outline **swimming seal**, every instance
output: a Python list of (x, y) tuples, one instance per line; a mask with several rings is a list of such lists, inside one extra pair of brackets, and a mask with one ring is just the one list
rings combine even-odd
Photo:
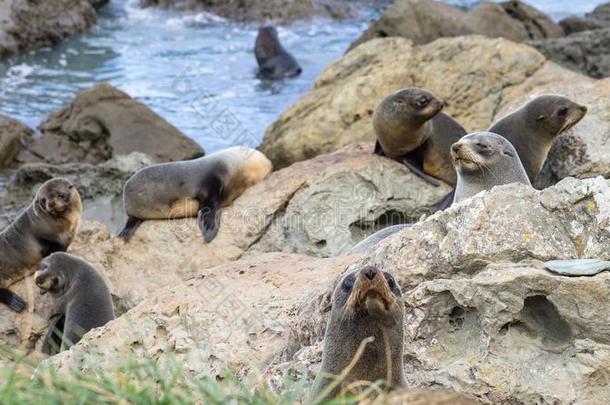
[(190, 217), (196, 217), (205, 242), (211, 242), (218, 232), (221, 208), (229, 205), (249, 187), (263, 180), (272, 171), (272, 164), (263, 153), (254, 149), (239, 146), (230, 148), (193, 160), (157, 164), (142, 169), (134, 174), (125, 184), (123, 193), (124, 207), (128, 216), (127, 223), (118, 236), (126, 241), (130, 240), (137, 229), (145, 219), (172, 219)]
[(541, 95), (526, 103), (515, 111), (502, 118), (492, 125), (487, 131), (501, 135), (510, 141), (518, 153), (529, 179), (533, 183), (540, 172), (547, 157), (549, 151), (557, 136), (576, 125), (586, 114), (587, 108), (574, 102), (566, 97), (558, 95)]
[[(325, 333), (322, 365), (311, 392), (311, 399), (333, 398), (352, 383), (358, 381), (372, 381), (383, 380), (392, 387), (405, 385), (403, 365), (404, 305), (401, 290), (391, 274), (381, 271), (374, 267), (368, 266), (346, 274), (340, 281), (333, 292), (331, 313)], [(342, 380), (336, 380), (339, 375)]]
[(45, 293), (49, 293), (52, 298), (54, 310), (52, 323), (43, 341), (42, 352), (49, 354), (55, 354), (66, 349), (79, 342), (83, 335), (93, 328), (102, 326), (114, 318), (114, 311), (110, 292), (100, 273), (86, 262), (81, 259), (62, 252), (57, 252), (44, 259), (40, 264), (34, 276), (36, 285)]
[(454, 199), (454, 203), (473, 196), (481, 191), (488, 190), (498, 185), (508, 184), (517, 182), (532, 186), (514, 147), (507, 139), (500, 135), (488, 132), (471, 133), (451, 146), (451, 155), (453, 159), (456, 172), (458, 176)]
[(0, 301), (16, 312), (25, 310), (26, 304), (22, 298), (5, 287), (25, 276), (30, 268), (38, 264), (40, 260), (54, 252), (67, 250), (75, 236), (81, 221), (82, 203), (78, 192), (71, 182), (62, 178), (55, 178), (45, 182), (38, 190), (31, 204), (18, 216), (16, 220), (0, 233), (0, 288)]
[(276, 80), (291, 77), (296, 77), (303, 71), (294, 57), (284, 49), (280, 42), (276, 28), (270, 25), (260, 27), (258, 33), (255, 44), (255, 55), (259, 68), (259, 76), (266, 79)]
[(468, 132), (456, 121), (442, 110), (446, 104), (429, 91), (424, 89), (412, 87), (399, 90), (385, 97), (377, 107), (373, 115), (373, 125), (377, 141), (374, 152), (402, 162), (415, 173), (431, 184), (438, 185), (438, 179), (455, 186), (456, 176), (452, 163), (449, 149), (451, 145)]

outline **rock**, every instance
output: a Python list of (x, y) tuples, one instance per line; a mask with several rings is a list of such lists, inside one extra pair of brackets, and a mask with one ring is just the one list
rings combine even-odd
[(408, 40), (401, 38), (374, 39), (361, 45), (330, 66), (317, 78), (314, 88), (280, 116), (267, 130), (260, 149), (269, 157), (277, 168), (324, 153), (328, 153), (350, 143), (374, 139), (371, 116), (379, 101), (392, 91), (406, 87), (415, 86), (428, 88), (448, 103), (447, 111), (469, 131), (489, 128), (498, 105), (502, 103), (505, 94), (516, 88), (526, 91), (521, 84), (527, 81), (531, 87), (542, 83), (580, 80), (583, 76), (546, 61), (543, 55), (530, 47), (501, 39), (491, 39), (475, 36), (440, 39), (425, 45), (415, 46)]
[(96, 9), (98, 9), (107, 4), (108, 4), (110, 0), (88, 0), (91, 5)]
[(54, 164), (60, 164), (72, 162), (98, 163), (119, 155), (126, 155), (132, 152), (140, 152), (151, 156), (155, 162), (160, 162), (190, 159), (201, 156), (204, 152), (197, 144), (143, 104), (133, 99), (123, 92), (106, 83), (103, 83), (78, 93), (72, 103), (51, 114), (41, 126), (42, 136), (37, 138), (28, 146), (28, 150), (19, 155), (19, 159), (24, 162), (44, 162)]
[(514, 0), (500, 3), (484, 2), (468, 12), (437, 1), (419, 0), (396, 0), (383, 14), (380, 19), (374, 22), (365, 33), (351, 45), (350, 49), (373, 38), (399, 36), (413, 40), (415, 44), (425, 44), (440, 38), (472, 34), (478, 34), (493, 38), (501, 37), (517, 42), (533, 39), (560, 37), (564, 35), (563, 29), (544, 13), (518, 0)]
[[(134, 307), (160, 288), (169, 285), (176, 285), (205, 269), (236, 260), (247, 254), (277, 251), (289, 253), (304, 253), (317, 256), (333, 256), (348, 250), (359, 241), (383, 226), (399, 221), (414, 220), (430, 212), (450, 190), (449, 186), (432, 187), (398, 163), (372, 154), (372, 144), (352, 146), (333, 154), (319, 157), (273, 173), (264, 181), (249, 189), (222, 213), (222, 221), (218, 235), (210, 244), (204, 244), (195, 219), (163, 221), (146, 221), (128, 244), (114, 237), (108, 229), (97, 222), (85, 221), (69, 251), (83, 258), (105, 274), (110, 284), (117, 312), (122, 313)], [(14, 333), (21, 336), (21, 342), (36, 342), (39, 332)], [(41, 169), (40, 177), (34, 169), (27, 172), (36, 181), (43, 180), (48, 172)], [(32, 282), (28, 279), (11, 288), (26, 292)], [(109, 182), (104, 195), (112, 193), (113, 182)], [(92, 204), (85, 198), (85, 213)], [(13, 324), (7, 330), (22, 330)], [(67, 176), (78, 183), (80, 178)], [(85, 197), (94, 189), (84, 191)], [(104, 187), (102, 180), (97, 187)], [(16, 178), (26, 178), (25, 174)]]
[(559, 22), (568, 36), (569, 35), (577, 32), (610, 27), (610, 3), (606, 3), (596, 7), (592, 12), (588, 13), (583, 17), (568, 17)]
[(482, 403), (472, 398), (454, 391), (442, 390), (435, 390), (423, 388), (417, 389), (399, 389), (383, 395), (374, 401), (363, 401), (358, 403), (365, 405), (369, 405), (381, 403), (387, 405), (400, 405), (404, 404), (415, 405), (474, 405)]
[(5, 116), (0, 115), (0, 167), (9, 167), (14, 165), (16, 157), (26, 143), (30, 141), (34, 133), (34, 131), (23, 123)]
[(36, 1), (4, 0), (0, 9), (0, 57), (19, 52), (56, 44), (64, 38), (87, 29), (96, 23), (96, 12), (88, 0), (54, 0)]
[(578, 80), (550, 80), (547, 84), (531, 86), (525, 81), (522, 88), (517, 88), (506, 94), (504, 100), (499, 106), (495, 119), (498, 119), (518, 107), (531, 97), (542, 94), (557, 93), (565, 95), (588, 107), (588, 113), (576, 126), (559, 136), (552, 147), (546, 162), (534, 185), (538, 188), (547, 187), (568, 176), (583, 178), (599, 176), (610, 177), (610, 155), (607, 151), (610, 137), (610, 110), (608, 103), (610, 92), (610, 79), (594, 80), (585, 78)]
[(610, 76), (610, 22), (608, 28), (591, 30), (577, 33), (561, 38), (533, 41), (529, 41), (528, 44), (536, 48), (550, 60), (575, 71), (583, 73), (595, 78), (602, 78)]
[(385, 240), (368, 256), (320, 259), (276, 253), (244, 257), (237, 262), (205, 270), (186, 282), (157, 290), (140, 304), (116, 320), (87, 334), (76, 347), (49, 360), (45, 365), (68, 372), (76, 368), (92, 372), (115, 367), (117, 357), (152, 358), (161, 364), (173, 357), (193, 375), (222, 375), (228, 368), (238, 377), (263, 369), (271, 387), (286, 377), (312, 379), (319, 367), (330, 293), (340, 273), (368, 263), (393, 273), (402, 286), (407, 314), (405, 349), (406, 375), (410, 387), (433, 387), (467, 394), (485, 403), (604, 403), (610, 394), (610, 382), (607, 372), (610, 366), (610, 307), (601, 304), (610, 293), (610, 274), (602, 273), (592, 277), (561, 277), (544, 270), (542, 261), (553, 258), (604, 257), (610, 246), (610, 184), (601, 177), (587, 180), (567, 179), (542, 192), (518, 184), (502, 186), (463, 201)]
[(277, 20), (281, 22), (287, 22), (317, 16), (331, 17), (337, 19), (347, 18), (354, 15), (352, 5), (336, 0), (314, 0), (298, 1), (276, 0), (249, 0), (245, 1), (239, 0), (211, 0), (207, 1), (195, 0), (141, 0), (139, 4), (143, 7), (156, 7), (164, 9), (174, 9), (195, 12), (209, 12), (228, 19), (240, 21), (259, 22), (264, 22), (268, 20)]
[(126, 217), (124, 213), (121, 196), (124, 183), (138, 170), (153, 163), (149, 157), (137, 152), (127, 155), (121, 155), (98, 165), (82, 163), (71, 163), (57, 166), (42, 163), (26, 164), (19, 168), (4, 189), (0, 190), (0, 204), (2, 211), (0, 218), (0, 230), (16, 218), (20, 211), (30, 203), (40, 185), (53, 177), (65, 177), (75, 185), (84, 201), (84, 218), (100, 220), (115, 232), (123, 225)]

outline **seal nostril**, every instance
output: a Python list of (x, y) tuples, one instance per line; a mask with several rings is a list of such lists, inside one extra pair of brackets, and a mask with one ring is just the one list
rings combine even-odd
[(378, 273), (377, 269), (376, 269), (372, 267), (368, 267), (364, 269), (363, 269), (362, 273), (370, 280), (373, 280), (377, 273)]
[(451, 150), (456, 153), (457, 153), (461, 146), (461, 144), (459, 143), (455, 143), (451, 146)]
[(39, 276), (35, 278), (35, 282), (38, 286), (39, 285), (43, 283), (44, 279), (42, 276)]

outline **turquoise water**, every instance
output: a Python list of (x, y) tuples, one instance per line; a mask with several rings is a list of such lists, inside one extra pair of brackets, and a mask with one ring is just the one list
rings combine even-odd
[[(0, 62), (0, 113), (20, 119), (36, 127), (50, 112), (71, 101), (75, 92), (101, 81), (108, 81), (146, 104), (186, 134), (196, 140), (209, 152), (235, 144), (258, 145), (265, 129), (278, 115), (310, 89), (315, 79), (329, 63), (341, 57), (347, 48), (366, 28), (378, 11), (364, 8), (356, 19), (341, 22), (317, 19), (312, 22), (299, 22), (279, 28), (279, 34), (286, 48), (293, 53), (304, 69), (300, 77), (275, 83), (265, 83), (255, 77), (256, 64), (252, 51), (257, 29), (256, 25), (231, 23), (209, 14), (194, 15), (150, 9), (143, 10), (136, 7), (132, 0), (113, 0), (101, 13), (98, 26), (88, 32), (70, 39), (53, 49), (43, 49)], [(533, 3), (558, 18), (571, 13), (585, 13), (602, 1), (561, 1), (539, 0)], [(455, 0), (447, 2), (471, 7), (476, 1)]]

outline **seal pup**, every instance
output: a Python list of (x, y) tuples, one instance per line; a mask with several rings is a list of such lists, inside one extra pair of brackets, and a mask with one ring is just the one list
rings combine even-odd
[(296, 77), (303, 71), (294, 57), (284, 49), (280, 42), (276, 28), (270, 25), (266, 25), (259, 28), (258, 34), (256, 39), (254, 52), (259, 68), (259, 76), (266, 79), (275, 80), (291, 77)]
[(441, 111), (446, 104), (429, 91), (424, 89), (412, 87), (399, 90), (385, 97), (377, 107), (373, 115), (373, 126), (377, 140), (374, 153), (388, 157), (402, 162), (416, 174), (433, 185), (439, 185), (437, 178), (451, 185), (456, 185), (456, 175), (453, 168), (449, 150), (451, 145), (467, 133), (465, 129), (449, 115)]
[(21, 297), (4, 287), (25, 276), (30, 268), (38, 264), (40, 260), (54, 252), (61, 251), (66, 251), (75, 236), (81, 221), (82, 205), (80, 195), (72, 183), (62, 178), (55, 178), (47, 181), (40, 186), (31, 204), (18, 216), (16, 220), (0, 233), (0, 288), (0, 301), (16, 312), (22, 312), (26, 307), (26, 303)]
[(53, 302), (53, 320), (43, 341), (42, 352), (49, 354), (55, 354), (66, 349), (80, 341), (83, 335), (93, 328), (102, 326), (114, 318), (114, 311), (110, 292), (100, 273), (84, 260), (62, 252), (57, 252), (44, 259), (40, 264), (34, 276), (36, 285), (45, 293), (49, 293)]
[(514, 147), (507, 139), (498, 134), (487, 132), (480, 132), (467, 135), (451, 146), (451, 154), (458, 178), (454, 198), (454, 203), (473, 196), (481, 191), (488, 190), (498, 185), (508, 184), (517, 182), (532, 186)]
[(205, 242), (211, 242), (218, 232), (221, 208), (229, 205), (249, 187), (263, 180), (272, 171), (272, 164), (264, 154), (254, 149), (238, 146), (222, 150), (194, 160), (165, 163), (149, 166), (138, 171), (125, 183), (123, 193), (124, 207), (128, 216), (127, 223), (118, 236), (126, 241), (130, 240), (136, 230), (144, 220), (155, 219), (173, 219), (189, 217), (196, 217)]
[(515, 111), (502, 118), (493, 124), (487, 131), (501, 135), (510, 141), (518, 153), (529, 179), (533, 183), (540, 172), (551, 148), (557, 136), (576, 125), (586, 114), (587, 108), (574, 102), (565, 96), (555, 95), (540, 95), (529, 101)]
[(381, 271), (375, 267), (367, 266), (343, 276), (335, 288), (331, 303), (332, 307), (325, 334), (322, 365), (311, 392), (311, 399), (319, 400), (333, 398), (356, 381), (373, 381), (384, 380), (391, 387), (405, 385), (403, 365), (404, 303), (400, 288), (391, 274)]

